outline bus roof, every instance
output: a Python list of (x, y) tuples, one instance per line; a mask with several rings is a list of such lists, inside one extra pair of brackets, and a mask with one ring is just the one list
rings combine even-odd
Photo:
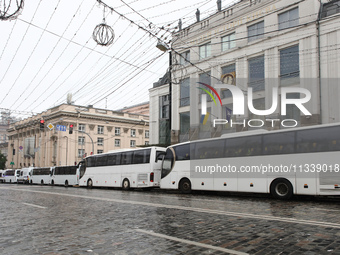
[(253, 130), (240, 132), (237, 132), (225, 134), (220, 137), (210, 138), (191, 141), (181, 142), (183, 143), (174, 144), (168, 147), (178, 146), (176, 145), (182, 145), (190, 143), (202, 142), (206, 141), (210, 141), (228, 138), (242, 137), (246, 136), (250, 136), (258, 134), (271, 134), (285, 132), (295, 131), (313, 129), (329, 127), (340, 126), (339, 122), (335, 123), (325, 124), (323, 124), (300, 127), (297, 127), (281, 129), (273, 130), (269, 131), (264, 129)]
[(104, 153), (91, 155), (86, 157), (87, 158), (101, 155), (105, 155), (115, 153), (125, 152), (132, 151), (147, 149), (151, 149), (155, 148), (157, 151), (157, 149), (164, 150), (167, 148), (163, 147), (149, 146), (151, 147), (143, 147), (131, 149), (130, 148), (114, 150), (109, 151)]

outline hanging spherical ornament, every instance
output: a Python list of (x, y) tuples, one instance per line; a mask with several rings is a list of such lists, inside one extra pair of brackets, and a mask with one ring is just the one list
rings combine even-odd
[(0, 3), (0, 20), (7, 20), (14, 19), (19, 15), (22, 10), (24, 4), (24, 0), (1, 0)]
[(109, 26), (104, 23), (100, 23), (102, 24), (97, 25), (94, 30), (93, 33), (93, 38), (97, 43), (98, 44), (103, 46), (107, 46), (113, 43), (114, 37), (115, 37), (114, 30)]

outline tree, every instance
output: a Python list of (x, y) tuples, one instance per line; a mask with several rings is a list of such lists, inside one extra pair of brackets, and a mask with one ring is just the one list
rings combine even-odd
[(6, 162), (7, 160), (6, 156), (4, 156), (0, 151), (0, 169), (5, 169)]

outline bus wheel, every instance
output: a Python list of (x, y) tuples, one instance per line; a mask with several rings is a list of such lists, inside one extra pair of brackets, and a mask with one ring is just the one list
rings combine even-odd
[(65, 183), (65, 187), (68, 187), (68, 180), (66, 180)]
[(87, 182), (87, 186), (88, 188), (92, 188), (93, 186), (92, 178), (91, 180), (90, 178)]
[(186, 194), (191, 193), (191, 183), (189, 179), (185, 178), (181, 180), (179, 184), (179, 188), (181, 192)]
[(41, 179), (41, 185), (45, 184), (44, 183), (43, 179), (42, 181)]
[(130, 188), (130, 184), (128, 179), (124, 179), (122, 185), (123, 190), (129, 190)]
[(270, 192), (272, 196), (278, 199), (286, 200), (291, 198), (293, 194), (293, 188), (291, 184), (288, 180), (283, 178), (278, 178), (280, 179), (275, 179), (272, 183), (270, 187)]

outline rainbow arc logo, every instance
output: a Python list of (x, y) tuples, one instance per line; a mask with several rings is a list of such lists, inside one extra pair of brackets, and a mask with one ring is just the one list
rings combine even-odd
[[(220, 103), (221, 107), (222, 106), (222, 102), (221, 98), (215, 89), (211, 86), (207, 84), (202, 82), (198, 82), (198, 84), (205, 86), (207, 88), (197, 87), (197, 88), (205, 92), (207, 94), (202, 94), (201, 97), (201, 112), (202, 110), (201, 120), (200, 122), (204, 125), (206, 124), (208, 120), (211, 113), (207, 112), (207, 100), (206, 95), (208, 94), (214, 102), (216, 106), (217, 104), (216, 100), (213, 94), (215, 94)], [(209, 89), (213, 92), (211, 92), (207, 89)]]

